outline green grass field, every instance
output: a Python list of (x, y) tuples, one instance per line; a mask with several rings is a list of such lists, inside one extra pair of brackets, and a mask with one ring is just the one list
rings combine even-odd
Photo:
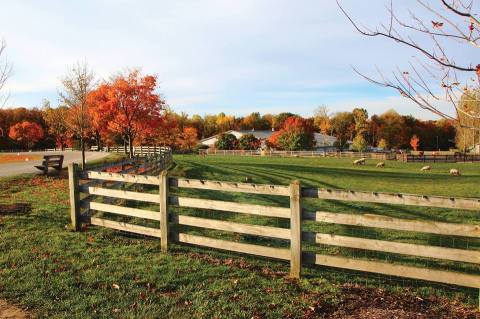
[[(78, 233), (71, 232), (64, 226), (69, 223), (68, 182), (65, 178), (24, 176), (0, 180), (0, 296), (30, 309), (37, 317), (72, 318), (310, 318), (318, 317), (339, 318), (365, 310), (404, 311), (409, 314), (426, 314), (432, 318), (475, 318), (479, 315), (473, 309), (478, 297), (478, 290), (316, 267), (304, 267), (305, 275), (301, 281), (286, 279), (289, 264), (262, 258), (173, 244), (167, 254), (160, 253), (158, 241), (91, 226)], [(387, 168), (377, 169), (373, 160), (361, 167), (353, 167), (349, 159), (329, 159), (222, 157), (183, 156), (174, 156), (176, 164), (171, 173), (175, 176), (242, 182), (247, 176), (255, 183), (288, 184), (291, 180), (299, 179), (303, 185), (364, 191), (398, 192), (470, 197), (480, 197), (480, 164), (431, 164), (433, 170), (425, 174), (418, 171), (422, 165), (387, 162)], [(348, 213), (372, 213), (406, 218), (480, 224), (480, 212), (374, 204), (340, 202), (309, 199), (304, 201), (307, 208)], [(447, 247), (480, 249), (480, 240), (456, 238), (320, 224), (304, 223), (305, 230), (417, 243), (436, 244)], [(422, 266), (480, 274), (477, 266), (417, 258), (311, 245), (308, 250)], [(207, 191), (171, 189), (173, 194), (186, 194), (190, 196), (288, 207), (288, 199), (269, 196)], [(288, 228), (288, 222), (239, 214), (172, 208), (172, 212)], [(287, 246), (286, 242), (184, 227), (186, 232), (272, 246)], [(448, 176), (448, 170), (457, 166), (463, 174), (459, 177)], [(155, 187), (144, 189), (155, 193)], [(129, 201), (122, 204), (135, 205)]]

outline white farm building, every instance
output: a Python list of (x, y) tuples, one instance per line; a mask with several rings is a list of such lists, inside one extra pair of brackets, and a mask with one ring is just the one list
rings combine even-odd
[[(237, 139), (241, 138), (243, 135), (252, 134), (263, 143), (274, 133), (274, 131), (266, 130), (254, 131), (256, 130), (230, 130), (223, 133), (230, 134), (234, 135)], [(314, 133), (314, 137), (316, 142), (316, 148), (319, 149), (332, 148), (337, 139), (333, 136), (328, 135), (319, 133)], [(210, 147), (214, 147), (215, 142), (220, 134), (219, 134), (203, 139), (199, 142), (202, 144)]]

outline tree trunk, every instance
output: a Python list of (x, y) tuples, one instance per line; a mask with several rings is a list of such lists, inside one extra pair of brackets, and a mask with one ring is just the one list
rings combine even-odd
[(85, 158), (85, 144), (83, 138), (80, 139), (80, 140), (82, 156), (82, 170), (86, 169), (85, 168), (86, 161)]
[(133, 158), (133, 143), (131, 135), (128, 136), (129, 156), (131, 158)]

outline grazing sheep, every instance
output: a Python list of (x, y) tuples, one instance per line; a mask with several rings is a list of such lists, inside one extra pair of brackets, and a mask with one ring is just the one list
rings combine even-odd
[(421, 168), (421, 170), (422, 172), (431, 170), (431, 167), (429, 166), (425, 166)]
[(460, 176), (460, 173), (458, 169), (456, 169), (452, 168), (451, 170), (450, 168), (450, 175), (459, 176)]
[(361, 158), (353, 161), (353, 165), (360, 165), (365, 164), (365, 160), (366, 160), (365, 158)]
[(380, 162), (376, 164), (377, 169), (379, 167), (385, 167), (385, 163), (384, 162)]

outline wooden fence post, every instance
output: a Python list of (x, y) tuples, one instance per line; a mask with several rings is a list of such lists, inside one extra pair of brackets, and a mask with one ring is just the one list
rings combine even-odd
[(163, 169), (160, 174), (160, 183), (159, 187), (160, 201), (160, 222), (161, 244), (161, 248), (162, 252), (166, 252), (168, 249), (168, 190), (168, 181), (167, 170)]
[(290, 249), (291, 253), (290, 266), (290, 277), (295, 278), (300, 278), (301, 270), (301, 258), (302, 252), (301, 237), (302, 233), (301, 228), (302, 223), (301, 218), (301, 205), (300, 201), (301, 193), (300, 194), (301, 187), (299, 181), (293, 181), (290, 185), (290, 199), (291, 219), (290, 224), (291, 232)]
[(70, 163), (68, 166), (69, 184), (70, 203), (71, 209), (70, 215), (71, 217), (71, 226), (74, 231), (78, 231), (80, 228), (80, 211), (79, 200), (80, 202), (79, 193), (78, 167), (78, 164), (74, 163)]

